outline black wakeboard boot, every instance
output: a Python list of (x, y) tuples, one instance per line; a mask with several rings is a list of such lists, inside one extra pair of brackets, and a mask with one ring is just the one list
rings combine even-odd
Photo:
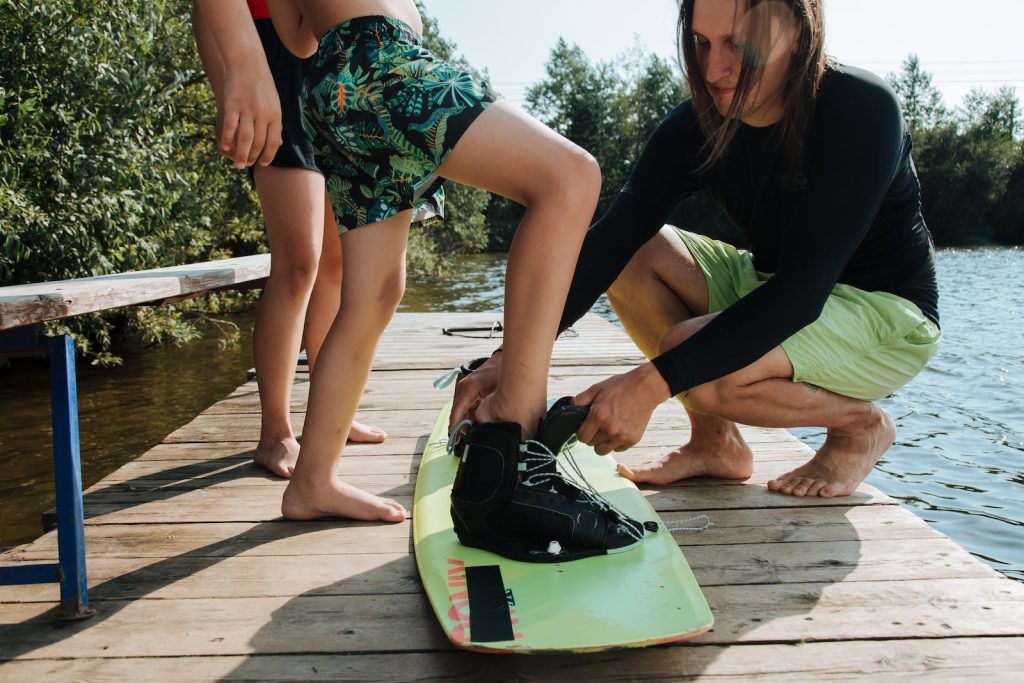
[[(463, 545), (484, 549), (512, 559), (533, 562), (560, 562), (625, 551), (639, 546), (645, 534), (645, 525), (621, 513), (593, 492), (582, 490), (559, 474), (550, 448), (535, 440), (523, 442), (519, 424), (495, 422), (474, 424), (456, 453), (461, 459), (453, 488), (451, 512), (455, 531)], [(552, 439), (559, 438), (552, 426), (545, 433)]]

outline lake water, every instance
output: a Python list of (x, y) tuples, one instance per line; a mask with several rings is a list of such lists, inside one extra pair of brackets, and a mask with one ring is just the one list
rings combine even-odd
[[(925, 372), (894, 396), (880, 403), (896, 417), (899, 438), (868, 478), (868, 482), (892, 496), (987, 563), (1011, 577), (1024, 581), (1024, 317), (1024, 250), (1016, 249), (942, 250), (938, 255), (943, 344)], [(156, 349), (128, 354), (122, 367), (106, 370), (84, 366), (78, 369), (84, 480), (87, 486), (131, 460), (240, 384), (252, 363), (249, 348), (251, 315), (238, 319), (245, 334), (238, 348), (220, 351), (214, 339), (198, 341), (180, 349)], [(39, 514), (53, 505), (47, 383), (44, 366), (0, 368), (0, 505), (0, 547), (25, 542), (39, 534)], [(468, 257), (458, 279), (440, 284), (411, 283), (400, 311), (495, 310), (502, 306), (504, 257), (485, 255)], [(819, 430), (793, 430), (804, 442), (817, 447), (824, 436)], [(594, 310), (611, 320), (616, 318), (603, 298)]]

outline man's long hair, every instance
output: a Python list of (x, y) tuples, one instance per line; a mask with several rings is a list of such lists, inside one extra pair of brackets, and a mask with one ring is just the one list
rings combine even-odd
[[(704, 76), (692, 28), (694, 0), (681, 0), (677, 28), (677, 38), (695, 109), (706, 140), (701, 170), (707, 170), (722, 158), (740, 125), (740, 118), (754, 96), (763, 75), (772, 46), (772, 18), (794, 21), (799, 34), (783, 86), (784, 115), (778, 124), (778, 138), (783, 151), (787, 175), (798, 174), (803, 164), (806, 138), (813, 118), (816, 96), (829, 60), (824, 51), (822, 0), (736, 0), (738, 7), (745, 7), (749, 21), (743, 40), (745, 45), (738, 82), (729, 110), (725, 116), (718, 113)], [(750, 11), (761, 5), (765, 11)]]

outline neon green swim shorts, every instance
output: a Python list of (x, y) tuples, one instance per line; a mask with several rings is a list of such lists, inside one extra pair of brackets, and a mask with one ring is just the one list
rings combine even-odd
[[(887, 292), (869, 292), (844, 284), (836, 284), (819, 318), (784, 341), (782, 347), (794, 368), (793, 381), (815, 385), (844, 396), (870, 401), (886, 397), (907, 383), (922, 370), (936, 351), (941, 337), (940, 329), (910, 301)], [(755, 270), (751, 253), (697, 234), (677, 229), (679, 235), (706, 277), (709, 291), (709, 313), (723, 310), (767, 281), (772, 276)]]

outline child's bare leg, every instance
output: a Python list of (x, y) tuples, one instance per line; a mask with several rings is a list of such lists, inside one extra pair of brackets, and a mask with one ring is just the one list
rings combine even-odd
[(303, 317), (317, 273), (317, 264), (321, 256), (324, 182), (321, 174), (305, 169), (269, 167), (255, 168), (254, 178), (264, 215), (271, 252), (271, 270), (258, 307), (253, 342), (255, 364), (261, 404), (261, 434), (254, 456), (256, 464), (282, 477), (290, 477), (299, 449), (291, 426), (289, 400), (302, 333)]
[[(310, 373), (312, 374), (320, 348), (337, 314), (343, 277), (343, 263), (340, 239), (329, 202), (324, 192), (323, 245), (316, 276), (306, 313), (306, 318), (303, 337)], [(386, 432), (378, 427), (366, 425), (358, 421), (353, 421), (348, 437), (349, 441), (361, 443), (380, 443), (386, 439)]]
[(339, 459), (369, 373), (377, 343), (398, 305), (404, 290), (404, 260), (411, 212), (407, 211), (384, 221), (347, 232), (342, 239), (345, 280), (338, 314), (320, 350), (311, 380), (310, 394), (300, 454), (282, 502), (282, 513), (288, 519), (307, 519), (335, 516), (366, 520), (403, 521), (408, 514), (400, 504), (365, 492), (339, 480)]
[(552, 348), (583, 237), (592, 219), (600, 187), (600, 172), (595, 160), (585, 151), (547, 128), (514, 106), (498, 100), (482, 113), (465, 133), (438, 172), (442, 177), (497, 193), (525, 205), (528, 209), (516, 232), (508, 257), (504, 314), (506, 330), (503, 347), (504, 354), (497, 391), (479, 407), (477, 421), (504, 420), (520, 423), (526, 436), (531, 436), (545, 410), (547, 378)]

